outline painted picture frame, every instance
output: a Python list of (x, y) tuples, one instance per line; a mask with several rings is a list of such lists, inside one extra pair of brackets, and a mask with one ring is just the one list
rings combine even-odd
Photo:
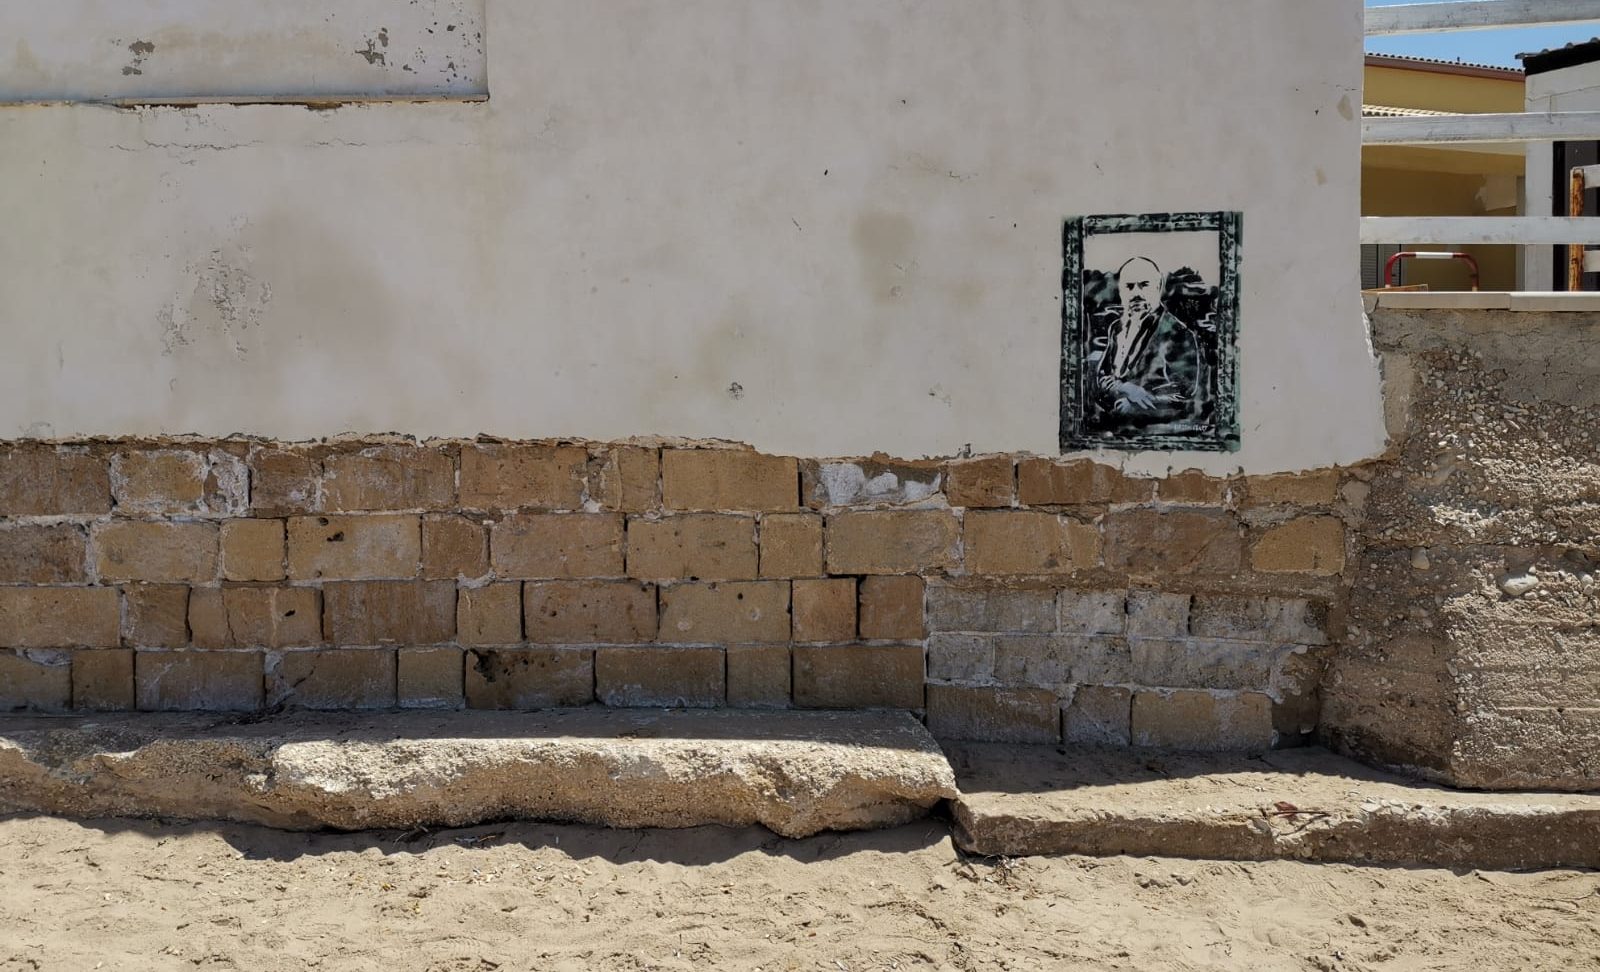
[(1062, 453), (1082, 450), (1235, 452), (1239, 447), (1239, 359), (1241, 212), (1220, 211), (1074, 217), (1065, 220), (1062, 318), (1060, 445)]

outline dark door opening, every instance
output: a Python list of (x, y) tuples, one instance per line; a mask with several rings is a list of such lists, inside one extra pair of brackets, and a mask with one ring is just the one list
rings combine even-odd
[[(1576, 167), (1600, 164), (1600, 142), (1589, 141), (1555, 142), (1553, 146), (1554, 170), (1553, 215), (1568, 216), (1577, 215), (1571, 211), (1571, 170)], [(1554, 278), (1551, 284), (1551, 290), (1562, 291), (1569, 290), (1568, 274), (1570, 247), (1559, 245), (1554, 247)], [(1583, 212), (1589, 216), (1600, 215), (1600, 186), (1589, 186), (1584, 196)], [(1582, 291), (1600, 291), (1600, 273), (1584, 273), (1582, 277)]]

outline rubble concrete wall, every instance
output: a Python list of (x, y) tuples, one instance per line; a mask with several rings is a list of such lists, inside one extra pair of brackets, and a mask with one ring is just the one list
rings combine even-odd
[(1353, 569), (1348, 630), (1325, 687), (1324, 732), (1337, 746), (1364, 759), (1412, 769), (1454, 784), (1483, 788), (1600, 789), (1600, 495), (1600, 361), (1594, 353), (1597, 333), (1593, 314), (1381, 309), (1373, 317), (1375, 339), (1382, 354), (1394, 447), (1374, 471)]

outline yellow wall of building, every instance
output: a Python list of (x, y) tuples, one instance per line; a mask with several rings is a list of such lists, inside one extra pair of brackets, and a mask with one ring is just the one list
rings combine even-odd
[[(1374, 146), (1363, 150), (1362, 214), (1370, 216), (1453, 216), (1516, 215), (1519, 195), (1516, 179), (1524, 173), (1524, 157), (1520, 146), (1441, 148)], [(1364, 104), (1464, 113), (1519, 112), (1525, 109), (1523, 79), (1482, 78), (1444, 72), (1367, 66), (1365, 73)], [(1517, 247), (1429, 245), (1413, 247), (1425, 251), (1449, 250), (1467, 252), (1479, 260), (1483, 290), (1513, 290), (1517, 288)], [(1439, 261), (1415, 261), (1406, 263), (1404, 281), (1408, 284), (1425, 284), (1435, 290), (1467, 289), (1469, 276), (1464, 263)]]
[[(1375, 216), (1515, 215), (1515, 207), (1490, 210), (1478, 205), (1487, 180), (1486, 176), (1363, 166), (1362, 214)], [(1516, 247), (1506, 246), (1418, 245), (1417, 250), (1454, 250), (1470, 253), (1479, 261), (1482, 274), (1480, 286), (1485, 290), (1516, 290)], [(1407, 262), (1404, 281), (1408, 284), (1426, 284), (1433, 290), (1465, 290), (1468, 285), (1468, 274), (1464, 264), (1429, 261)]]
[(1522, 79), (1485, 78), (1431, 71), (1368, 66), (1365, 71), (1365, 91), (1363, 100), (1367, 104), (1425, 109), (1436, 111), (1472, 113), (1499, 112), (1519, 112), (1524, 110), (1524, 87)]

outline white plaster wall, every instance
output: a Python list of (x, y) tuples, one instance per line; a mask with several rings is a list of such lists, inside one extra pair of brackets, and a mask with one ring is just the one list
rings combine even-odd
[(646, 434), (722, 437), (801, 456), (1058, 450), (1061, 224), (1067, 214), (1243, 209), (1242, 452), (1232, 456), (1144, 455), (1131, 468), (1279, 471), (1361, 460), (1383, 445), (1380, 392), (1357, 292), (1361, 2), (1262, 0), (678, 0), (489, 0), (489, 103), (362, 106), (322, 112), (281, 106), (125, 110), (93, 106), (0, 108), (0, 320), (8, 339), (0, 364), (0, 434), (47, 436), (179, 432), (307, 438), (344, 432), (617, 438)]

